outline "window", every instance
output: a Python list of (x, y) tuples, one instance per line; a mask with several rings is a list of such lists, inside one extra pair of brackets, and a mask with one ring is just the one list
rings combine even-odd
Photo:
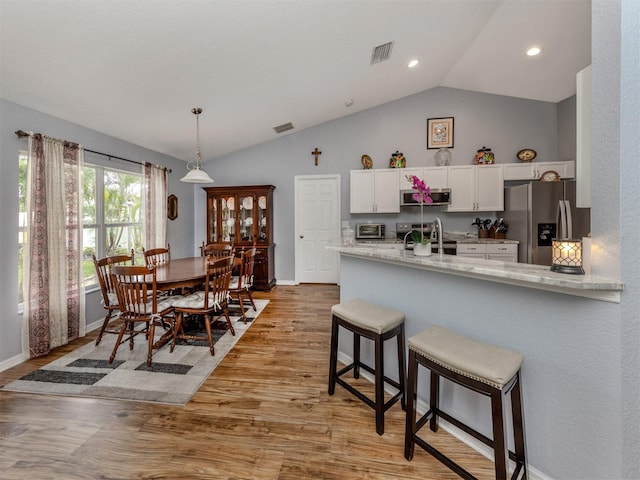
[[(136, 264), (143, 264), (142, 249), (144, 242), (144, 213), (143, 178), (142, 174), (121, 171), (93, 165), (86, 164), (83, 171), (84, 193), (83, 216), (83, 266), (85, 287), (96, 285), (97, 280), (92, 258), (93, 253), (98, 258), (135, 251)], [(27, 152), (19, 152), (19, 229), (18, 246), (19, 262), (18, 266), (19, 304), (23, 303), (22, 280), (22, 258), (25, 253), (24, 248), (26, 237), (26, 194)], [(103, 195), (96, 194), (103, 191)]]
[[(142, 248), (144, 240), (144, 216), (143, 179), (142, 175), (94, 166), (85, 166), (84, 171), (83, 240), (85, 286), (97, 283), (92, 257), (93, 253), (98, 258), (120, 254), (127, 254), (133, 249), (136, 253), (137, 263), (142, 264)], [(103, 195), (96, 195), (96, 192), (103, 192)]]

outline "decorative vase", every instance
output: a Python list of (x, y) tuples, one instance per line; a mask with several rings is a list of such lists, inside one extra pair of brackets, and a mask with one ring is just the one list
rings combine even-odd
[(432, 252), (431, 247), (431, 243), (414, 243), (413, 250), (414, 255), (417, 256), (431, 256)]
[(448, 148), (442, 147), (435, 152), (434, 158), (436, 166), (446, 166), (450, 165), (451, 153)]

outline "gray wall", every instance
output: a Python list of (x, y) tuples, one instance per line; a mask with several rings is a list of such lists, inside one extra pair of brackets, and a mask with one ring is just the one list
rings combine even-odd
[[(273, 184), (277, 187), (274, 193), (275, 216), (274, 233), (276, 248), (275, 274), (278, 281), (294, 281), (294, 175), (340, 174), (342, 179), (342, 220), (350, 220), (352, 225), (370, 220), (387, 224), (387, 229), (395, 230), (395, 222), (420, 220), (416, 209), (408, 209), (400, 214), (349, 214), (349, 171), (361, 168), (360, 157), (366, 153), (372, 157), (375, 168), (388, 168), (390, 155), (398, 149), (406, 155), (407, 167), (434, 166), (434, 150), (426, 150), (426, 118), (453, 116), (455, 125), (451, 165), (471, 165), (476, 151), (483, 146), (492, 147), (498, 163), (518, 162), (516, 152), (525, 147), (534, 148), (538, 153), (537, 161), (551, 161), (573, 159), (570, 147), (563, 149), (563, 158), (558, 157), (558, 108), (555, 104), (439, 87), (283, 137), (206, 163), (205, 168), (216, 181), (216, 185)], [(470, 225), (475, 217), (496, 218), (495, 212), (469, 213), (446, 213), (443, 207), (429, 207), (425, 214), (425, 222), (440, 216), (447, 231), (477, 231)], [(205, 196), (196, 193), (196, 239), (204, 238)], [(311, 152), (316, 146), (323, 152), (316, 167)], [(575, 110), (563, 117), (563, 121), (575, 123)], [(572, 148), (575, 154), (575, 131)]]
[[(28, 150), (27, 138), (20, 139), (13, 133), (18, 130), (38, 132), (54, 137), (81, 143), (85, 148), (133, 160), (163, 165), (174, 170), (169, 175), (169, 194), (173, 193), (179, 197), (179, 215), (176, 221), (168, 221), (167, 236), (175, 258), (191, 256), (194, 243), (193, 186), (178, 181), (184, 173), (185, 166), (184, 162), (82, 127), (0, 99), (0, 226), (0, 249), (3, 253), (0, 258), (0, 303), (5, 313), (0, 321), (0, 363), (21, 353), (21, 316), (18, 312), (17, 266), (18, 159), (19, 150)], [(94, 291), (87, 294), (86, 321), (90, 324), (104, 317), (104, 311), (100, 303), (100, 291)], [(103, 156), (85, 153), (85, 162), (121, 169), (140, 172), (141, 167), (130, 163), (114, 160), (110, 162)]]

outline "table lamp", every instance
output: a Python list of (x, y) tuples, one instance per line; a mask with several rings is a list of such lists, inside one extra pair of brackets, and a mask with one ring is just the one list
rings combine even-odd
[(560, 273), (584, 275), (585, 272), (582, 266), (582, 241), (579, 239), (552, 239), (552, 260), (551, 271)]

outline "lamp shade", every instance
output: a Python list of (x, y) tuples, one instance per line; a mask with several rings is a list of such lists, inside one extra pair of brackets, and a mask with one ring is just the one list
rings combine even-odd
[(188, 171), (188, 172), (184, 177), (180, 179), (182, 182), (193, 183), (214, 183), (214, 180), (210, 178), (210, 177), (205, 171), (198, 168), (195, 168)]
[(562, 273), (583, 275), (585, 272), (582, 266), (582, 241), (579, 239), (552, 239), (552, 260), (551, 271)]

